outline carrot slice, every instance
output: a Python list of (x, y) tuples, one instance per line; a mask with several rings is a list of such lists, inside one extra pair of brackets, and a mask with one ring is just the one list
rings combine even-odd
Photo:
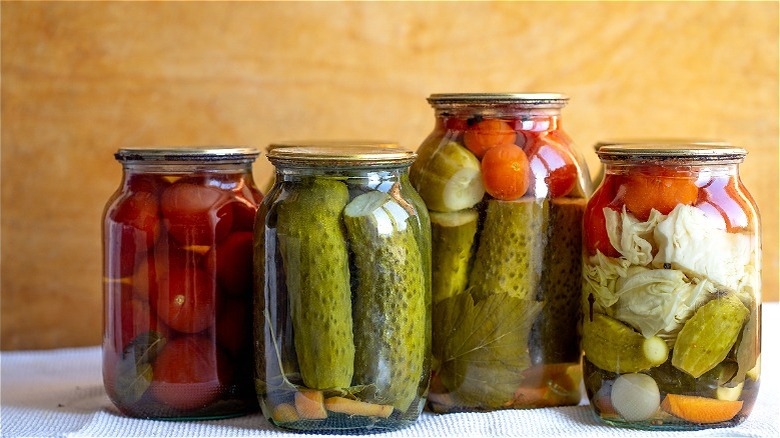
[(674, 394), (668, 394), (661, 404), (663, 410), (675, 416), (694, 423), (717, 423), (730, 420), (736, 416), (738, 412), (742, 409), (743, 401), (728, 401), (696, 396), (690, 396)]

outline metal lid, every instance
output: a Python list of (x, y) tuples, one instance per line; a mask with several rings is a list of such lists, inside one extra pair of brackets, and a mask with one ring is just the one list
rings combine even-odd
[(655, 145), (662, 144), (686, 144), (707, 145), (730, 146), (729, 142), (722, 140), (698, 138), (627, 138), (623, 139), (615, 139), (601, 140), (594, 144), (594, 148), (597, 152), (601, 147), (611, 145), (644, 144), (651, 144)]
[(166, 161), (189, 162), (217, 161), (222, 162), (240, 162), (253, 161), (259, 156), (260, 152), (258, 149), (248, 147), (214, 146), (194, 147), (187, 146), (183, 147), (132, 147), (119, 149), (115, 154), (115, 158), (121, 162), (147, 161), (160, 162)]
[(606, 145), (597, 150), (597, 154), (602, 162), (625, 161), (661, 161), (672, 160), (688, 162), (709, 162), (734, 163), (742, 162), (747, 154), (746, 149), (727, 144), (681, 143), (648, 143), (614, 144)]
[(430, 95), (427, 100), (434, 107), (446, 107), (471, 105), (482, 106), (507, 105), (522, 108), (562, 108), (568, 103), (569, 97), (563, 94), (555, 93), (442, 93)]
[(378, 167), (390, 165), (404, 165), (411, 164), (417, 156), (414, 152), (402, 148), (395, 143), (379, 141), (304, 141), (302, 142), (293, 142), (273, 143), (268, 147), (266, 156), (273, 164), (311, 166), (349, 166)]

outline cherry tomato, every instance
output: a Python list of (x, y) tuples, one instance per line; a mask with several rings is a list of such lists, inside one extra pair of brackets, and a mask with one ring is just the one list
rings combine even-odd
[(215, 298), (218, 293), (215, 280), (202, 269), (192, 266), (181, 267), (177, 266), (170, 266), (166, 272), (159, 273), (159, 281), (156, 296), (151, 296), (153, 305), (156, 309), (161, 320), (174, 330), (184, 333), (198, 333), (212, 326), (215, 319)]
[(195, 335), (189, 335), (169, 340), (159, 353), (153, 365), (153, 379), (149, 389), (156, 399), (176, 409), (185, 410), (190, 410), (204, 407), (218, 399), (222, 394), (231, 377), (224, 355), (209, 338)]
[(206, 271), (215, 272), (218, 283), (222, 291), (235, 295), (250, 295), (253, 287), (253, 232), (233, 232), (225, 239), (206, 254)]
[(751, 201), (734, 178), (724, 177), (718, 177), (711, 180), (700, 189), (696, 205), (709, 216), (721, 221), (723, 228), (729, 232), (733, 232), (748, 229), (752, 221)]
[(508, 143), (514, 143), (517, 135), (510, 124), (501, 120), (495, 119), (485, 119), (475, 124), (468, 127), (464, 134), (463, 138), (465, 146), (475, 154), (478, 158), (482, 158), (488, 150), (494, 147)]
[(251, 309), (251, 298), (233, 298), (229, 297), (220, 301), (217, 308), (217, 319), (215, 331), (217, 343), (224, 349), (235, 357), (240, 356), (251, 350), (252, 346), (251, 339), (252, 330)]
[(109, 257), (107, 261), (107, 277), (112, 278), (121, 278), (131, 275), (135, 269), (135, 264), (143, 254), (153, 245), (160, 233), (160, 211), (159, 204), (156, 194), (140, 191), (116, 200), (107, 215), (105, 230), (107, 234), (106, 241), (109, 247), (106, 252)]
[(148, 252), (145, 258), (137, 264), (137, 268), (132, 277), (132, 288), (135, 296), (141, 300), (149, 301), (150, 296), (157, 296), (157, 289), (161, 278), (161, 274), (167, 272), (171, 266), (180, 268), (197, 267), (201, 265), (202, 256), (195, 252), (182, 249), (175, 240), (163, 237), (159, 239), (152, 250)]
[(494, 198), (502, 200), (514, 200), (523, 196), (529, 187), (529, 164), (525, 152), (519, 147), (513, 143), (507, 143), (492, 148), (485, 153), (481, 163), (482, 178), (485, 189)]
[(578, 169), (573, 156), (561, 144), (546, 136), (534, 138), (527, 149), (532, 176), (532, 181), (531, 185), (533, 192), (536, 196), (543, 196), (543, 191), (551, 198), (563, 197), (570, 193), (577, 183)]
[(615, 176), (608, 176), (603, 182), (601, 186), (595, 191), (587, 205), (583, 218), (583, 231), (585, 243), (585, 248), (590, 255), (594, 255), (599, 251), (603, 254), (610, 257), (619, 257), (620, 253), (610, 243), (606, 227), (606, 221), (603, 212), (603, 208), (615, 208), (618, 184)]
[(194, 179), (181, 179), (163, 191), (161, 201), (162, 213), (167, 225), (168, 232), (184, 246), (210, 246), (224, 238), (231, 228), (233, 208), (230, 204), (230, 195), (218, 188), (196, 183)]
[(639, 220), (644, 221), (648, 219), (652, 208), (663, 214), (668, 214), (679, 204), (692, 205), (696, 202), (699, 190), (695, 183), (696, 178), (689, 175), (685, 172), (652, 166), (640, 170), (637, 174), (627, 175), (624, 185), (625, 192), (623, 202), (628, 211), (632, 213)]

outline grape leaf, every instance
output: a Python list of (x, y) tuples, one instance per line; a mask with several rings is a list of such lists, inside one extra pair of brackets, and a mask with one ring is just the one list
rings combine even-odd
[(155, 331), (150, 331), (138, 335), (125, 349), (117, 364), (117, 378), (116, 385), (117, 395), (123, 403), (130, 404), (138, 402), (150, 385), (153, 377), (152, 363), (166, 342), (166, 338), (161, 334)]
[(512, 297), (505, 293), (493, 294), (475, 303), (470, 293), (463, 293), (439, 302), (434, 308), (434, 326), (433, 335), (434, 355), (439, 365), (438, 373), (444, 386), (450, 391), (453, 398), (463, 407), (474, 407), (497, 408), (512, 400), (523, 379), (522, 372), (530, 366), (527, 343), (531, 327), (541, 308), (541, 303)]

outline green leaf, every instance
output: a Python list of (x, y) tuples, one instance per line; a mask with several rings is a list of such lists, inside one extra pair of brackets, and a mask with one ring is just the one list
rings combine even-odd
[(462, 293), (439, 302), (434, 308), (434, 356), (439, 364), (438, 374), (442, 382), (457, 402), (464, 407), (476, 407), (497, 408), (512, 400), (523, 379), (522, 372), (530, 366), (527, 343), (531, 327), (541, 308), (541, 303), (512, 297), (505, 293), (493, 294), (475, 304), (470, 293)]
[(131, 404), (139, 401), (150, 385), (153, 377), (153, 369), (151, 364), (166, 342), (165, 336), (155, 331), (150, 331), (139, 335), (125, 348), (120, 359), (117, 364), (117, 371), (116, 392), (122, 403)]

